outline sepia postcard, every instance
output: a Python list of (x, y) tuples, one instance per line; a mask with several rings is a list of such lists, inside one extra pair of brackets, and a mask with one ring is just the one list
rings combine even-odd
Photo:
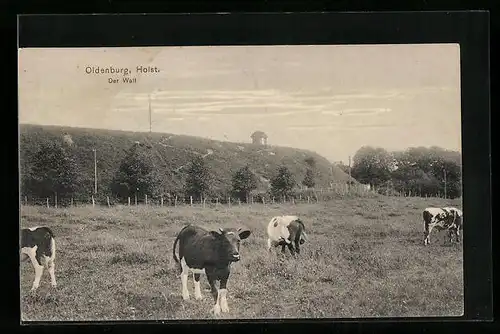
[(460, 51), (459, 44), (369, 44), (365, 45), (328, 45), (50, 48), (19, 48), (20, 255), (21, 321), (120, 321), (149, 320), (434, 317), (463, 316), (464, 306)]

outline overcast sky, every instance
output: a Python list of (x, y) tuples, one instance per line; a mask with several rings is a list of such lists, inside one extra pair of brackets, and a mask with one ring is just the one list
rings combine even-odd
[[(457, 44), (435, 44), (428, 45), (304, 46), (163, 47), (146, 48), (24, 49), (19, 50), (19, 123), (56, 125), (138, 131), (149, 131), (148, 93), (151, 97), (153, 131), (192, 135), (227, 141), (248, 142), (254, 130), (267, 132), (269, 144), (313, 150), (332, 161), (346, 160), (365, 144), (393, 150), (416, 146), (440, 146), (447, 149), (461, 150), (459, 48)], [(123, 75), (85, 74), (86, 66), (128, 68), (133, 72), (126, 77), (138, 79), (136, 83), (122, 83)], [(138, 65), (158, 67), (159, 73), (135, 74)], [(120, 79), (119, 83), (107, 83), (110, 77)]]

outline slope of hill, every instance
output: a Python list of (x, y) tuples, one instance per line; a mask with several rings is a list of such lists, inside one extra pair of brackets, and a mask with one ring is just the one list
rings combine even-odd
[(184, 182), (185, 176), (184, 170), (195, 155), (203, 155), (215, 179), (214, 188), (219, 192), (227, 192), (231, 186), (231, 177), (236, 170), (247, 164), (258, 177), (260, 191), (267, 189), (269, 181), (280, 165), (286, 165), (294, 175), (298, 184), (304, 179), (307, 165), (304, 160), (308, 157), (313, 157), (316, 161), (317, 176), (315, 180), (318, 187), (327, 187), (331, 182), (344, 183), (349, 179), (348, 175), (325, 158), (314, 152), (286, 147), (269, 146), (265, 148), (250, 144), (216, 141), (198, 137), (163, 133), (144, 133), (107, 130), (20, 124), (20, 143), (21, 179), (29, 170), (33, 160), (33, 155), (38, 149), (41, 142), (49, 140), (65, 140), (65, 136), (71, 141), (76, 153), (76, 159), (79, 166), (82, 179), (82, 188), (79, 193), (86, 196), (92, 192), (94, 183), (94, 167), (93, 148), (97, 153), (97, 161), (99, 193), (108, 195), (110, 183), (128, 149), (137, 142), (147, 145), (155, 152), (157, 168), (164, 173), (168, 192), (179, 192)]

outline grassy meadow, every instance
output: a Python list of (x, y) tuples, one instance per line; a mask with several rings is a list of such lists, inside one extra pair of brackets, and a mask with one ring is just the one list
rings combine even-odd
[[(211, 319), (213, 302), (206, 279), (202, 276), (203, 301), (195, 301), (192, 275), (188, 281), (191, 300), (182, 301), (180, 277), (172, 257), (172, 246), (177, 232), (187, 223), (199, 224), (209, 228), (224, 226), (246, 226), (254, 233), (241, 244), (242, 261), (233, 265), (228, 287), (229, 314), (222, 313), (221, 318), (267, 318), (460, 316), (463, 312), (463, 268), (462, 245), (444, 243), (445, 232), (432, 231), (430, 247), (423, 247), (422, 210), (427, 206), (461, 205), (459, 200), (394, 197), (380, 197), (371, 198), (352, 198), (320, 203), (295, 205), (287, 204), (222, 207), (216, 208), (127, 206), (108, 208), (79, 207), (63, 209), (23, 206), (21, 210), (21, 227), (45, 225), (54, 230), (57, 245), (56, 266), (57, 288), (51, 288), (47, 269), (36, 294), (29, 292), (35, 273), (29, 261), (21, 264), (21, 312), (23, 321), (145, 320), (192, 319)], [(266, 252), (266, 226), (271, 217), (279, 214), (296, 214), (303, 217), (310, 241), (304, 244), (297, 259)]]

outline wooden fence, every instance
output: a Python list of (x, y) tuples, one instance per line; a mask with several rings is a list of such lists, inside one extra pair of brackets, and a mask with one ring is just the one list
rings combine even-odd
[(257, 204), (267, 205), (272, 204), (288, 203), (294, 205), (300, 203), (314, 203), (352, 196), (370, 196), (375, 192), (364, 186), (355, 185), (333, 186), (329, 188), (310, 189), (299, 189), (295, 190), (293, 195), (273, 196), (266, 193), (253, 194), (243, 201), (240, 199), (228, 196), (197, 198), (190, 196), (186, 197), (174, 196), (165, 196), (153, 197), (146, 194), (127, 198), (122, 200), (101, 195), (97, 196), (91, 195), (87, 198), (60, 198), (56, 195), (45, 198), (38, 198), (30, 196), (24, 196), (21, 198), (22, 204), (27, 205), (43, 206), (56, 208), (61, 207), (86, 206), (90, 205), (110, 207), (118, 205), (132, 206), (143, 205), (147, 205), (165, 207), (190, 206), (207, 207), (252, 205)]

